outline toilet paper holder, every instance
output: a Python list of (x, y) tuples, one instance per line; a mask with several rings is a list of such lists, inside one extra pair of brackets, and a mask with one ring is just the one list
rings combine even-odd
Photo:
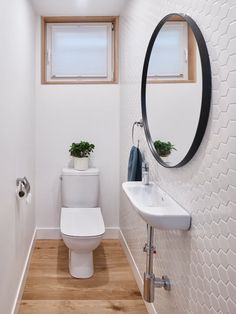
[(20, 198), (22, 198), (26, 195), (24, 194), (28, 195), (30, 191), (30, 184), (26, 177), (22, 178), (18, 178), (16, 179), (17, 193)]

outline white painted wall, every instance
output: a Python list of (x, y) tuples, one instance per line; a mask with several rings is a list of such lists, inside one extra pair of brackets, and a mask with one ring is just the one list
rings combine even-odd
[(100, 177), (100, 204), (102, 208), (105, 223), (106, 227), (117, 227), (119, 224), (118, 216), (119, 204), (119, 93), (120, 89), (118, 84), (78, 85), (41, 85), (40, 80), (40, 22), (38, 18), (38, 28), (36, 57), (36, 67), (37, 71), (36, 80), (36, 198), (37, 227), (41, 229), (46, 228), (59, 228), (60, 208), (61, 208), (60, 197), (60, 179), (61, 169), (70, 165), (70, 158), (68, 150), (71, 143), (86, 140), (95, 144), (95, 150), (92, 157), (92, 161), (91, 165), (99, 168), (101, 172)]
[[(157, 248), (157, 254), (154, 260), (154, 270), (156, 275), (160, 276), (164, 274), (168, 275), (172, 282), (172, 288), (169, 293), (161, 289), (155, 289), (155, 308), (159, 314), (214, 314), (218, 313), (229, 314), (236, 313), (236, 245), (236, 136), (236, 27), (236, 11), (235, 0), (210, 1), (200, 0), (194, 1), (172, 0), (151, 0), (147, 1), (139, 0), (131, 0), (127, 5), (121, 17), (121, 180), (125, 181), (127, 177), (127, 165), (130, 148), (132, 144), (130, 135), (133, 122), (139, 120), (141, 116), (140, 95), (142, 68), (147, 45), (151, 35), (158, 22), (167, 14), (171, 12), (181, 12), (190, 15), (199, 26), (207, 43), (211, 61), (213, 85), (211, 111), (206, 133), (199, 149), (193, 159), (185, 166), (178, 169), (167, 169), (159, 165), (153, 158), (149, 152), (143, 132), (136, 130), (135, 136), (141, 139), (140, 146), (146, 153), (146, 157), (149, 162), (151, 179), (154, 180), (191, 214), (193, 219), (190, 232), (166, 231), (155, 231), (155, 244)], [(120, 225), (134, 260), (142, 277), (145, 269), (145, 255), (142, 248), (146, 240), (146, 226), (144, 222), (131, 207), (122, 192), (121, 197)]]
[(0, 1), (0, 37), (1, 41), (0, 58), (0, 145), (1, 149), (0, 166), (1, 177), (0, 186), (1, 195), (0, 202), (0, 249), (1, 253), (0, 264), (0, 312), (6, 314), (10, 314), (16, 297), (21, 275), (35, 227), (35, 221), (34, 208), (33, 204), (27, 206), (25, 202), (20, 203), (16, 201), (16, 185), (15, 181), (17, 177), (27, 176), (32, 186), (32, 191), (33, 199), (35, 194), (34, 185), (34, 151), (35, 147), (34, 128), (34, 14), (30, 5), (27, 0)]

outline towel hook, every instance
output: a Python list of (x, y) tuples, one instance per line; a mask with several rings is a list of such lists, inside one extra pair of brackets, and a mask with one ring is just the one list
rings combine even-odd
[[(140, 121), (136, 121), (133, 123), (132, 130), (132, 141), (133, 145), (135, 145), (134, 142), (134, 127), (137, 126), (139, 127), (143, 127), (143, 121), (141, 118)], [(139, 146), (139, 139), (138, 141), (138, 148)]]

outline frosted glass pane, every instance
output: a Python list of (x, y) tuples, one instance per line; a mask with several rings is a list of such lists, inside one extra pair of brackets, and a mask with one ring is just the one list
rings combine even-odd
[(101, 26), (85, 26), (82, 25), (78, 26), (70, 26), (64, 27), (54, 26), (52, 30), (52, 75), (57, 76), (65, 76), (106, 77), (108, 71), (107, 67), (108, 53), (108, 26), (105, 25)]
[(176, 76), (183, 75), (184, 71), (185, 56), (184, 53), (185, 46), (184, 45), (184, 30), (181, 25), (177, 26), (164, 25), (160, 31), (155, 41), (151, 55), (149, 63), (148, 76)]

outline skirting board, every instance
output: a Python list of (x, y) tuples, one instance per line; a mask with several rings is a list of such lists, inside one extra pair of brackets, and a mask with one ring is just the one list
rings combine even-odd
[[(37, 228), (36, 238), (39, 239), (61, 239), (61, 235), (60, 230), (59, 228)], [(105, 239), (119, 239), (119, 227), (108, 227), (106, 228), (105, 229), (105, 233), (103, 237)]]
[[(141, 276), (137, 266), (130, 250), (123, 234), (121, 230), (120, 231), (120, 238), (122, 247), (126, 255), (132, 270), (136, 281), (139, 289), (142, 295), (143, 295), (143, 280), (142, 276)], [(157, 314), (157, 313), (155, 309), (153, 303), (148, 303), (144, 301), (149, 314)]]
[(19, 309), (22, 297), (24, 290), (25, 284), (27, 277), (30, 264), (31, 258), (34, 248), (36, 236), (36, 229), (35, 229), (33, 234), (29, 248), (24, 265), (20, 280), (17, 291), (14, 303), (12, 309), (11, 314), (17, 314), (19, 311)]

